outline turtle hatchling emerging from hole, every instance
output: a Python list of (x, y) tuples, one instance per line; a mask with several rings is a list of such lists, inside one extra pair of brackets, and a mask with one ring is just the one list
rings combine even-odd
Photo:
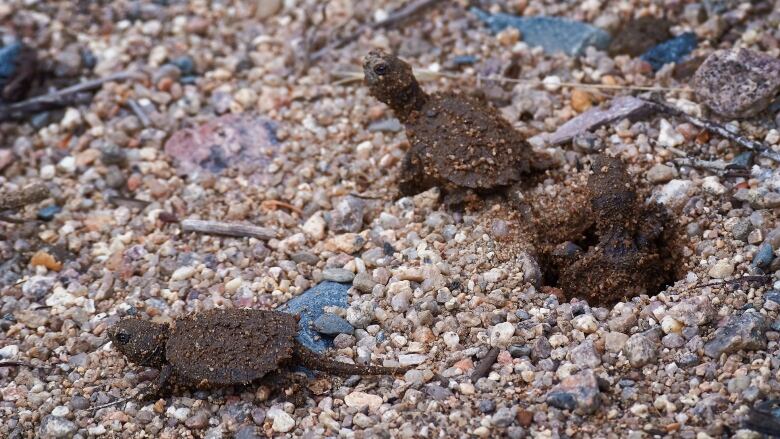
[(447, 93), (429, 95), (421, 89), (413, 74), (411, 66), (394, 55), (377, 50), (369, 53), (364, 60), (364, 72), (365, 82), (373, 96), (389, 106), (404, 125), (411, 147), (403, 160), (399, 187), (403, 195), (412, 195), (438, 185), (448, 193), (463, 191), (485, 192), (519, 182), (524, 174), (550, 167), (550, 159), (534, 153), (526, 141), (496, 109), (482, 98), (463, 94)]
[(344, 376), (393, 374), (409, 370), (403, 367), (364, 366), (338, 362), (327, 359), (311, 351), (295, 340), (298, 324), (295, 316), (277, 311), (246, 309), (214, 309), (174, 320), (172, 325), (160, 324), (136, 318), (125, 318), (109, 330), (109, 337), (116, 348), (135, 364), (161, 369), (160, 377), (150, 394), (154, 395), (171, 383), (202, 388), (243, 384), (251, 383), (276, 370), (299, 365), (311, 369)]

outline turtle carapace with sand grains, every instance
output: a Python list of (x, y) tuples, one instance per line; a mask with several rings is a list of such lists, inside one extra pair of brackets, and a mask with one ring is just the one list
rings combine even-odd
[(428, 94), (423, 91), (413, 74), (411, 66), (394, 55), (377, 50), (369, 53), (363, 62), (365, 81), (373, 96), (389, 106), (400, 121), (405, 125), (407, 137), (412, 146), (403, 159), (399, 188), (404, 195), (412, 195), (438, 185), (447, 192), (454, 192), (459, 189), (479, 191), (490, 190), (517, 182), (536, 164), (531, 147), (501, 114), (498, 110), (483, 99), (475, 96), (454, 93)]
[(160, 390), (170, 383), (203, 388), (251, 383), (278, 369), (294, 366), (300, 366), (337, 375), (373, 375), (392, 374), (405, 371), (404, 367), (363, 366), (329, 360), (311, 351), (295, 340), (298, 327), (297, 317), (283, 312), (251, 309), (215, 309), (176, 319), (171, 325), (160, 324), (137, 318), (124, 318), (109, 330), (109, 336), (116, 348), (135, 364), (162, 369), (155, 391)]

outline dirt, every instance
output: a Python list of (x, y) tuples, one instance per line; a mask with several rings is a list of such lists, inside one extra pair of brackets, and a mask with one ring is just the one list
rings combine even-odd
[(536, 158), (530, 146), (502, 115), (482, 97), (451, 93), (427, 94), (421, 89), (409, 65), (394, 55), (379, 51), (371, 51), (364, 61), (365, 81), (372, 95), (389, 106), (406, 128), (406, 133), (411, 146), (404, 159), (398, 187), (403, 195), (413, 195), (435, 186), (441, 186), (447, 194), (461, 190), (484, 191), (507, 186), (518, 181), (532, 170), (537, 162), (543, 164), (544, 160)]
[(670, 30), (672, 23), (666, 19), (649, 16), (645, 16), (629, 22), (617, 32), (608, 49), (612, 56), (625, 54), (635, 57), (639, 56), (657, 44), (667, 40), (672, 37)]
[(674, 282), (685, 271), (680, 262), (681, 238), (673, 215), (656, 202), (645, 203), (643, 194), (626, 170), (626, 165), (618, 159), (601, 155), (595, 158), (591, 171), (576, 172), (552, 186), (556, 190), (539, 193), (531, 190), (521, 195), (521, 199), (512, 201), (512, 209), (523, 219), (514, 221), (518, 230), (508, 235), (502, 242), (504, 248), (495, 250), (498, 255), (511, 252), (514, 247), (534, 254), (544, 275), (543, 285), (557, 289), (568, 299), (577, 298), (586, 299), (589, 303), (608, 304), (642, 294), (655, 294)]
[(322, 357), (301, 345), (295, 340), (298, 324), (295, 316), (277, 311), (246, 309), (214, 309), (175, 320), (172, 325), (160, 324), (135, 318), (127, 318), (122, 320), (110, 330), (110, 337), (115, 347), (135, 364), (163, 369), (160, 387), (169, 379), (173, 383), (202, 388), (252, 383), (279, 369), (301, 366), (338, 375), (369, 375), (392, 374), (407, 370), (402, 368), (356, 365), (332, 361)]

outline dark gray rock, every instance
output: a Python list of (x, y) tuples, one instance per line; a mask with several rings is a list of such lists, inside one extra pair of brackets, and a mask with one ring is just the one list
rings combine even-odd
[(771, 243), (767, 242), (763, 242), (759, 247), (750, 266), (754, 267), (764, 269), (770, 266), (774, 258), (774, 252)]
[(692, 83), (694, 90), (702, 103), (719, 115), (730, 118), (745, 118), (753, 116), (767, 108), (780, 88), (780, 60), (762, 53), (741, 48), (714, 52), (701, 65), (694, 76)]
[(588, 369), (563, 379), (560, 384), (552, 389), (548, 394), (546, 400), (548, 405), (565, 410), (571, 410), (580, 415), (586, 415), (594, 413), (600, 406), (601, 402), (597, 378), (593, 371)]
[(624, 345), (623, 352), (632, 367), (638, 368), (650, 363), (657, 361), (657, 345), (649, 338), (642, 334), (633, 334)]
[(330, 313), (325, 313), (317, 318), (313, 323), (315, 329), (319, 332), (327, 335), (350, 334), (354, 333), (354, 328), (343, 318)]
[(71, 421), (61, 417), (50, 415), (43, 417), (40, 427), (40, 431), (41, 437), (48, 438), (65, 438), (72, 437), (77, 430), (76, 424)]
[(767, 324), (764, 317), (760, 314), (755, 312), (745, 312), (738, 316), (732, 316), (726, 324), (726, 325), (716, 330), (714, 337), (712, 340), (704, 345), (704, 353), (711, 358), (719, 358), (722, 353), (728, 354), (736, 352), (740, 350), (758, 350), (767, 347), (767, 339), (766, 334), (767, 328)]
[(330, 229), (336, 232), (351, 232), (356, 233), (361, 231), (363, 226), (363, 222), (366, 205), (365, 201), (359, 198), (351, 196), (347, 196), (338, 203), (335, 209), (331, 214)]
[(442, 401), (449, 398), (449, 397), (453, 396), (453, 392), (446, 388), (436, 384), (430, 384), (424, 387), (424, 392), (432, 398), (437, 401)]

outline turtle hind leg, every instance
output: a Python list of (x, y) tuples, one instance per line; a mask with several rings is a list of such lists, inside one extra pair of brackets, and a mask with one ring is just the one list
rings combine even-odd
[(328, 373), (340, 376), (363, 375), (391, 375), (404, 372), (410, 369), (410, 367), (399, 367), (367, 366), (351, 364), (334, 361), (315, 353), (296, 341), (293, 355), (293, 359), (295, 363), (310, 369)]

